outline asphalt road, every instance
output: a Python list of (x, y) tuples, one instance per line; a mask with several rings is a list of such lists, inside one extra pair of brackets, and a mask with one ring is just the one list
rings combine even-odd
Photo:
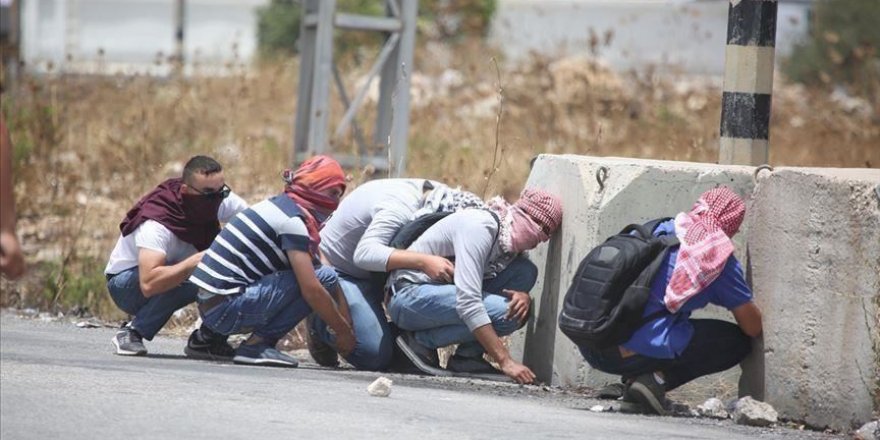
[(26, 439), (189, 438), (229, 439), (352, 438), (452, 439), (483, 438), (524, 439), (755, 439), (820, 439), (836, 437), (781, 428), (760, 429), (734, 425), (729, 421), (632, 415), (587, 410), (600, 402), (552, 388), (456, 379), (439, 379), (407, 375), (385, 374), (395, 382), (389, 398), (371, 397), (365, 389), (380, 374), (374, 373), (323, 369), (305, 362), (297, 369), (278, 369), (188, 360), (181, 354), (185, 340), (161, 336), (146, 344), (151, 355), (137, 358), (115, 356), (111, 349), (112, 328), (81, 329), (66, 321), (52, 322), (20, 318), (7, 312), (0, 315), (0, 436), (5, 440)]

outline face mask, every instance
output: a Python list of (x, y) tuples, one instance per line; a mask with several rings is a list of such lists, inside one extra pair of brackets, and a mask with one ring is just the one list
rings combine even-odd
[(223, 200), (222, 198), (212, 197), (208, 197), (200, 195), (182, 194), (183, 206), (183, 210), (186, 217), (189, 222), (195, 224), (203, 224), (218, 222), (217, 216), (219, 207)]
[(511, 210), (511, 215), (513, 215), (513, 219), (511, 223), (511, 251), (518, 253), (535, 248), (541, 242), (546, 241), (549, 237), (544, 233), (539, 225), (529, 216), (520, 210)]

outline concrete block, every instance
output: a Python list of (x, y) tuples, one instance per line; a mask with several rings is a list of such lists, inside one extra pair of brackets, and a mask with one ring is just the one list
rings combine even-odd
[[(672, 216), (691, 207), (701, 193), (720, 184), (728, 185), (747, 199), (753, 190), (753, 168), (745, 166), (722, 166), (710, 164), (562, 155), (540, 155), (535, 163), (526, 186), (542, 188), (561, 196), (565, 210), (560, 231), (547, 243), (532, 251), (531, 257), (541, 271), (538, 282), (532, 292), (535, 297), (535, 317), (524, 330), (513, 334), (510, 351), (533, 369), (540, 380), (558, 385), (571, 386), (585, 385), (596, 386), (619, 379), (590, 369), (574, 345), (556, 327), (562, 300), (580, 261), (589, 250), (630, 223), (642, 222), (662, 216)], [(745, 263), (745, 243), (749, 226), (745, 224), (736, 238), (738, 257)], [(705, 310), (695, 316), (732, 318), (726, 310)], [(702, 402), (707, 396), (702, 396), (696, 403)]]
[(780, 168), (771, 173), (761, 172), (750, 213), (749, 247), (753, 288), (764, 319), (766, 401), (775, 407), (782, 418), (799, 420), (818, 428), (826, 427), (847, 431), (869, 421), (874, 411), (880, 411), (880, 291), (880, 191), (880, 170)]

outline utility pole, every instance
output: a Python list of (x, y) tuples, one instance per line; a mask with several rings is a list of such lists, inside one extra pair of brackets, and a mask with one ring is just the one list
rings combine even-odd
[[(410, 89), (418, 0), (384, 0), (386, 12), (384, 17), (349, 14), (336, 11), (336, 0), (304, 0), (300, 39), (300, 74), (292, 162), (296, 164), (313, 155), (327, 153), (348, 130), (353, 129), (359, 153), (355, 156), (338, 152), (334, 155), (344, 167), (371, 165), (378, 170), (386, 170), (394, 176), (400, 176), (405, 171), (409, 119)], [(366, 83), (349, 98), (333, 56), (333, 34), (336, 29), (381, 32), (385, 37), (385, 41), (368, 73)], [(356, 112), (362, 107), (371, 83), (379, 77), (379, 96), (375, 128), (371, 145), (367, 145), (355, 119)], [(330, 95), (332, 84), (336, 86), (345, 111), (332, 133), (330, 131)], [(370, 153), (369, 150), (378, 150), (379, 154)]]
[(183, 73), (184, 59), (184, 38), (185, 16), (185, 0), (175, 0), (174, 17), (174, 26), (175, 30), (174, 37), (175, 44), (174, 53), (174, 70), (175, 74), (180, 75)]
[(759, 165), (768, 163), (769, 154), (769, 134), (774, 66), (777, 5), (777, 0), (730, 0), (728, 23), (725, 70), (720, 129), (719, 164)]

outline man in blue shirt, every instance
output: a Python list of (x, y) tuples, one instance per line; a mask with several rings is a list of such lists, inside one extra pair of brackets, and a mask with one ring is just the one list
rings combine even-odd
[[(643, 325), (622, 345), (603, 350), (593, 350), (586, 347), (579, 347), (582, 354), (592, 367), (604, 372), (621, 375), (626, 385), (624, 399), (640, 403), (657, 414), (668, 414), (664, 406), (665, 393), (699, 377), (731, 368), (742, 361), (751, 350), (751, 338), (759, 336), (762, 331), (761, 313), (753, 301), (751, 290), (746, 282), (741, 264), (733, 255), (733, 244), (730, 239), (738, 230), (745, 213), (743, 200), (727, 187), (719, 187), (703, 194), (691, 210), (657, 226), (653, 235), (676, 234), (681, 244), (670, 249), (652, 283), (651, 294), (643, 313), (645, 317), (666, 309), (667, 313)], [(709, 304), (715, 304), (731, 311), (737, 323), (711, 319), (690, 319), (691, 312)]]

